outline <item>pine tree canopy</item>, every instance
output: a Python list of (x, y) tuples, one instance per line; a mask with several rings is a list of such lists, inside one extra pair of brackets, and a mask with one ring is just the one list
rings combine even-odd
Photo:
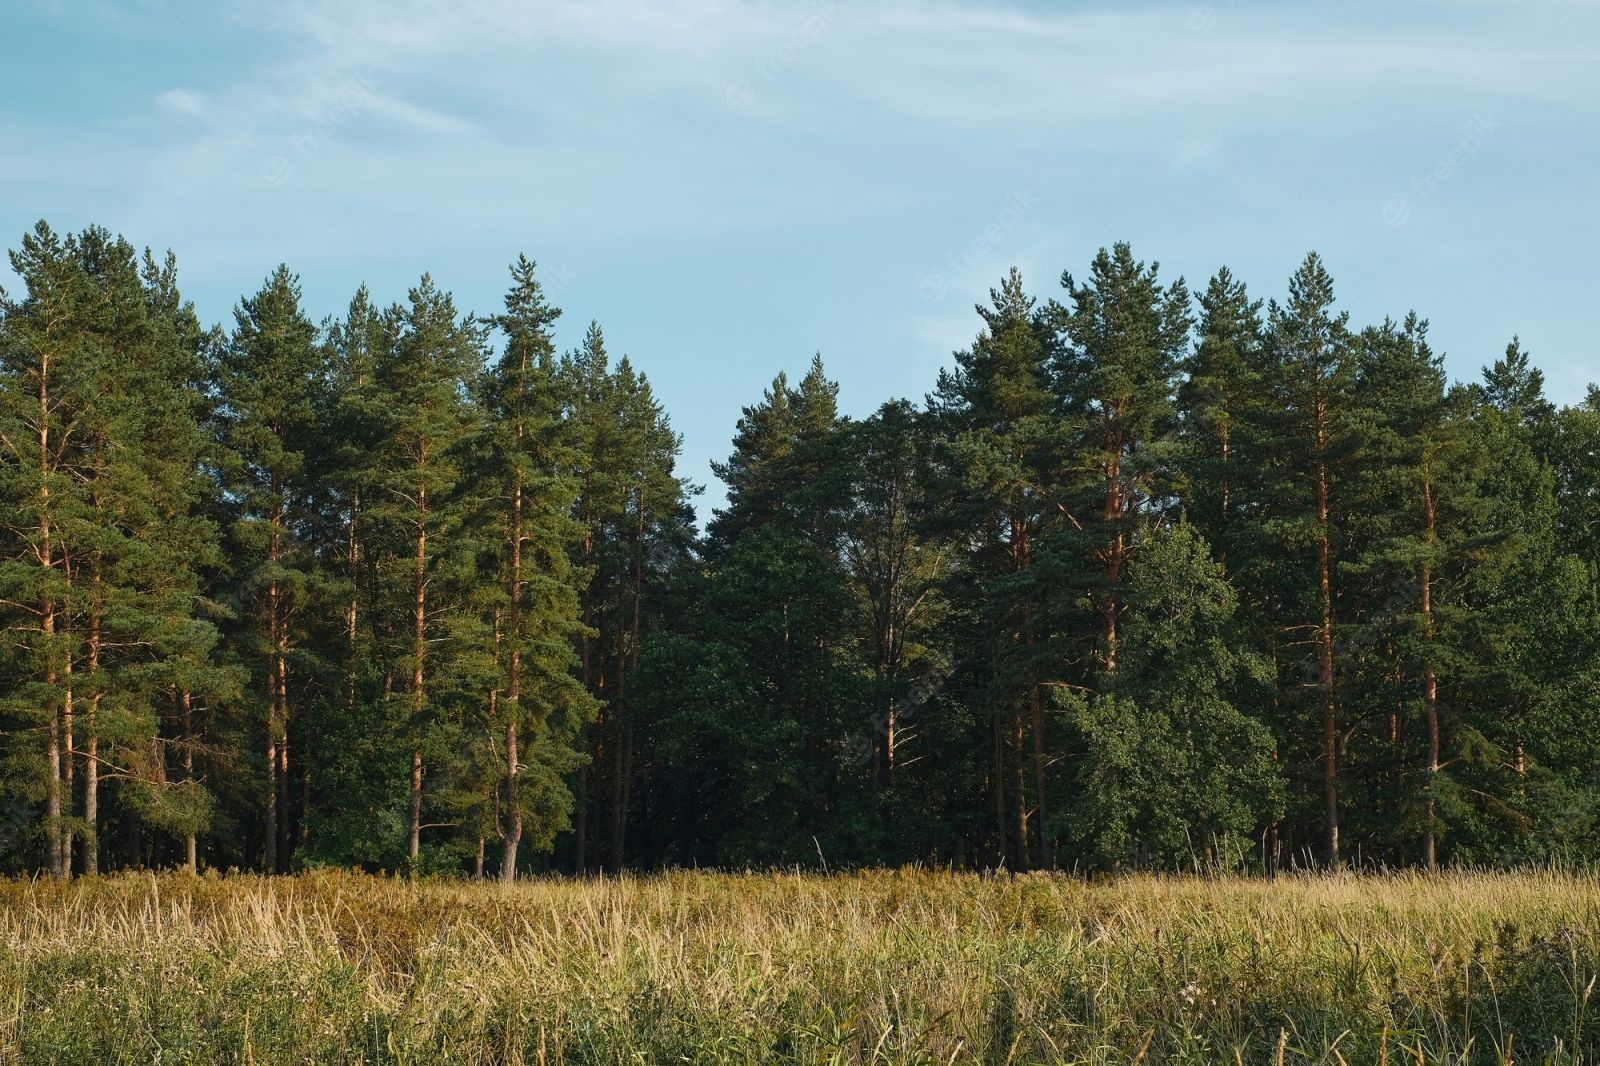
[(1008, 870), (1493, 865), (1600, 860), (1600, 390), (1562, 407), (1516, 337), (1472, 382), (1452, 382), (1420, 313), (1354, 324), (1321, 257), (1309, 254), (1282, 288), (1255, 288), (1222, 267), (1197, 292), (1118, 242), (1041, 293), (1011, 269), (976, 307), (973, 336), (913, 401), (846, 397), (821, 354), (777, 374), (733, 423), (727, 458), (710, 466), (727, 491), (700, 530), (679, 434), (640, 358), (612, 351), (598, 322), (570, 334), (534, 259), (515, 257), (496, 314), (471, 315), (430, 275), (389, 305), (361, 286), (340, 315), (313, 323), (292, 269), (275, 266), (222, 326), (206, 327), (182, 294), (177, 263), (97, 227), (63, 235), (40, 222), (9, 255), (19, 291), (0, 295), (0, 871), (67, 877), (129, 867), (241, 868), (279, 874), (323, 865), (488, 877), (664, 868), (929, 863)]

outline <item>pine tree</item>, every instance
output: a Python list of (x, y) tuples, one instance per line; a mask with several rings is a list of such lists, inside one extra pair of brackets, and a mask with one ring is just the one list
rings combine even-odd
[(1186, 374), (1177, 395), (1187, 477), (1184, 498), (1189, 518), (1225, 562), (1234, 541), (1241, 535), (1236, 511), (1258, 494), (1251, 482), (1258, 456), (1249, 437), (1254, 418), (1251, 405), (1260, 403), (1263, 350), (1262, 301), (1249, 299), (1245, 285), (1224, 267), (1212, 278), (1198, 300), (1201, 310), (1198, 342), (1186, 364)]
[(685, 498), (694, 490), (673, 471), (681, 443), (645, 374), (636, 374), (626, 356), (618, 364), (615, 381), (623, 494), (613, 537), (617, 545), (615, 638), (606, 643), (615, 649), (615, 697), (610, 706), (611, 822), (610, 847), (613, 865), (620, 870), (626, 863), (626, 843), (634, 770), (635, 727), (628, 691), (628, 676), (637, 670), (644, 641), (646, 599), (661, 581), (661, 571), (682, 559), (687, 517)]
[[(677, 462), (681, 441), (646, 374), (609, 354), (598, 324), (563, 358), (533, 262), (517, 260), (502, 315), (476, 321), (425, 278), (404, 304), (380, 309), (365, 289), (319, 331), (302, 312), (298, 281), (282, 266), (236, 308), (232, 332), (204, 328), (179, 291), (176, 265), (98, 227), (60, 237), (41, 222), (11, 255), (22, 291), (0, 295), (0, 801), (0, 870), (68, 876), (134, 866), (257, 866), (273, 873), (326, 863), (512, 878), (529, 869), (906, 862), (1175, 869), (1202, 862), (1273, 869), (1320, 832), (1330, 868), (1351, 852), (1397, 867), (1591, 860), (1600, 846), (1600, 392), (1560, 409), (1518, 340), (1471, 385), (1451, 385), (1417, 315), (1353, 333), (1320, 259), (1307, 257), (1282, 304), (1263, 306), (1225, 269), (1200, 294), (1198, 344), (1190, 352), (1188, 293), (1115, 244), (1042, 309), (1013, 270), (980, 309), (982, 331), (940, 378), (925, 411), (895, 400), (861, 422), (846, 417), (820, 357), (743, 410), (722, 476), (728, 497), (701, 538)], [(488, 366), (490, 330), (505, 344)]]
[(98, 533), (83, 538), (88, 550), (84, 724), (84, 872), (99, 871), (100, 778), (115, 777), (119, 796), (144, 825), (188, 841), (207, 825), (213, 797), (189, 772), (174, 782), (169, 752), (176, 747), (186, 756), (193, 740), (177, 731), (182, 692), (230, 695), (238, 680), (215, 660), (218, 636), (204, 593), (204, 572), (220, 566), (217, 532), (209, 517), (216, 487), (204, 467), (210, 446), (200, 427), (205, 411), (202, 345), (207, 341), (192, 310), (178, 295), (173, 256), (158, 265), (147, 251), (141, 268), (129, 243), (92, 229), (80, 239), (87, 265), (103, 296), (98, 328), (104, 360), (101, 381), (104, 408), (116, 415), (91, 437), (104, 453), (91, 460), (90, 496)]
[(1268, 521), (1289, 548), (1314, 548), (1313, 590), (1308, 598), (1300, 588), (1282, 590), (1278, 598), (1309, 615), (1294, 631), (1312, 634), (1317, 651), (1315, 678), (1321, 737), (1317, 757), (1320, 767), (1326, 863), (1335, 869), (1342, 865), (1339, 794), (1339, 728), (1334, 625), (1336, 511), (1342, 470), (1354, 444), (1350, 421), (1355, 362), (1346, 314), (1333, 312), (1333, 281), (1319, 257), (1312, 252), (1290, 280), (1287, 303), (1271, 303), (1268, 315), (1268, 364), (1265, 369), (1267, 454), (1271, 456)]
[(1158, 267), (1134, 260), (1128, 244), (1117, 244), (1112, 251), (1099, 250), (1085, 285), (1077, 285), (1069, 273), (1062, 276), (1071, 306), (1052, 308), (1064, 337), (1054, 369), (1063, 408), (1081, 433), (1081, 452), (1073, 460), (1090, 471), (1081, 490), (1073, 484), (1065, 506), (1077, 533), (1080, 527), (1099, 574), (1086, 593), (1100, 621), (1099, 656), (1107, 679), (1116, 671), (1121, 578), (1132, 554), (1137, 529), (1173, 486), (1172, 447), (1176, 426), (1174, 393), (1190, 330), (1189, 294), (1181, 278), (1166, 287), (1158, 282)]
[[(71, 874), (76, 841), (82, 839), (82, 870), (92, 875), (101, 869), (103, 782), (114, 782), (126, 813), (145, 825), (180, 832), (204, 823), (210, 797), (191, 781), (174, 784), (168, 780), (168, 697), (179, 677), (207, 678), (216, 631), (201, 613), (199, 568), (213, 560), (214, 532), (202, 514), (210, 489), (201, 469), (199, 354), (203, 336), (191, 311), (178, 298), (172, 257), (159, 266), (147, 252), (142, 265), (131, 244), (95, 227), (62, 242), (41, 226), (14, 259), (29, 288), (29, 299), (5, 309), (4, 490), (27, 523), (11, 526), (12, 546), (26, 546), (30, 563), (11, 555), (3, 576), (9, 609), (27, 610), (27, 670), (36, 679), (18, 689), (22, 700), (43, 703), (48, 866), (58, 877)], [(24, 439), (39, 450), (25, 466), (19, 444)], [(32, 745), (12, 754), (33, 762)], [(81, 786), (82, 817), (73, 817)]]
[(1544, 397), (1544, 376), (1542, 371), (1531, 365), (1528, 353), (1522, 348), (1520, 338), (1514, 336), (1505, 351), (1504, 356), (1482, 370), (1483, 381), (1476, 386), (1481, 402), (1507, 416), (1531, 426), (1545, 422), (1555, 413), (1555, 407)]
[(262, 864), (268, 872), (286, 872), (292, 848), (288, 735), (291, 710), (290, 672), (297, 614), (305, 604), (310, 561), (297, 533), (306, 519), (313, 487), (305, 456), (315, 439), (317, 386), (324, 369), (316, 328), (301, 311), (299, 279), (280, 264), (254, 297), (242, 300), (235, 311), (235, 330), (216, 363), (219, 435), (225, 451), (224, 470), (233, 511), (231, 535), (237, 560), (241, 617), (249, 620), (244, 636), (253, 665), (253, 689), (264, 696), (266, 790)]
[(521, 256), (512, 269), (513, 286), (505, 298), (506, 312), (494, 321), (508, 338), (505, 354), (486, 382), (486, 407), (492, 423), (490, 463), (506, 539), (500, 557), (505, 606), (502, 644), (503, 697), (496, 702), (504, 775), (498, 831), (502, 846), (500, 879), (513, 881), (527, 817), (536, 818), (535, 845), (547, 848), (557, 831), (566, 827), (571, 801), (564, 778), (581, 762), (574, 747), (583, 725), (594, 717), (593, 699), (573, 672), (577, 664), (575, 641), (579, 634), (577, 577), (568, 561), (567, 546), (579, 533), (571, 512), (577, 490), (572, 452), (556, 380), (551, 328), (560, 312), (546, 303), (532, 262)]
[[(1402, 324), (1387, 322), (1362, 334), (1355, 400), (1362, 410), (1363, 457), (1353, 491), (1363, 496), (1363, 549), (1347, 570), (1374, 582), (1365, 625), (1367, 647), (1382, 646), (1407, 675), (1397, 705), (1408, 705), (1404, 690), (1419, 689), (1426, 744), (1423, 769), (1422, 864), (1431, 869), (1437, 867), (1439, 834), (1438, 780), (1445, 767), (1440, 702), (1441, 670), (1449, 658), (1444, 649), (1452, 641), (1450, 604), (1441, 602), (1440, 580), (1459, 580), (1466, 543), (1481, 528), (1482, 518), (1475, 496), (1475, 459), (1464, 431), (1466, 392), (1448, 393), (1442, 359), (1427, 344), (1427, 323), (1411, 313)], [(1397, 735), (1399, 711), (1391, 711), (1390, 739)]]
[(406, 859), (414, 871), (420, 862), (426, 750), (439, 739), (449, 703), (442, 676), (436, 690), (429, 691), (430, 648), (443, 661), (463, 648), (449, 641), (463, 605), (443, 597), (452, 569), (466, 565), (459, 537), (463, 508), (459, 496), (465, 447), (480, 418), (468, 395), (485, 362), (482, 330), (472, 319), (459, 317), (452, 300), (425, 274), (398, 315), (398, 336), (376, 361), (373, 372), (377, 425), (372, 500), (367, 517), (388, 544), (397, 564), (389, 574), (406, 593), (388, 601), (399, 615), (393, 623), (402, 651), (399, 665), (401, 736), (410, 756)]
[(80, 482), (73, 476), (70, 446), (83, 420), (94, 418), (95, 349), (87, 340), (91, 288), (71, 240), (64, 242), (42, 221), (11, 255), (12, 266), (27, 290), (21, 301), (5, 303), (3, 412), (0, 433), (5, 448), (4, 481), (8, 543), (0, 590), (14, 618), (11, 623), (18, 649), (6, 711), (32, 743), (11, 750), (14, 766), (6, 777), (24, 787), (27, 798), (45, 801), (42, 825), (51, 876), (70, 876), (70, 828), (66, 821), (72, 799), (65, 772), (70, 764), (72, 697), (70, 638), (64, 635), (71, 598), (71, 545), (64, 543), (63, 526), (86, 513), (88, 505)]
[(731, 454), (726, 461), (712, 461), (711, 470), (727, 487), (727, 505), (715, 513), (708, 530), (713, 551), (720, 550), (748, 528), (772, 521), (782, 509), (783, 502), (771, 484), (773, 468), (791, 453), (800, 430), (794, 407), (795, 392), (789, 384), (787, 374), (781, 371), (756, 404), (745, 406), (738, 421)]
[(933, 442), (929, 428), (908, 401), (885, 402), (871, 418), (851, 428), (846, 441), (850, 506), (844, 517), (843, 556), (867, 626), (865, 635), (872, 668), (881, 685), (876, 704), (882, 709), (872, 731), (874, 776), (880, 788), (891, 789), (912, 735), (902, 725), (912, 707), (911, 676), (914, 672), (926, 681), (946, 671), (942, 650), (932, 646), (933, 630), (944, 609), (940, 585), (948, 574), (951, 554), (944, 545), (926, 534), (921, 516), (929, 505)]
[[(579, 871), (589, 868), (599, 848), (591, 848), (590, 815), (605, 829), (603, 861), (618, 869), (626, 860), (626, 832), (633, 775), (633, 734), (627, 701), (627, 675), (638, 664), (650, 591), (659, 567), (683, 556), (688, 518), (684, 499), (690, 488), (673, 471), (680, 444), (645, 377), (636, 373), (626, 356), (613, 369), (601, 329), (592, 323), (580, 348), (562, 358), (558, 374), (566, 399), (578, 466), (579, 493), (574, 510), (581, 530), (572, 552), (583, 584), (580, 617), (588, 633), (580, 638), (580, 677), (602, 706), (591, 734), (590, 762), (579, 768), (573, 863)], [(662, 559), (653, 566), (650, 557), (659, 551)]]
[(182, 300), (177, 286), (175, 257), (169, 252), (160, 263), (146, 250), (142, 270), (146, 311), (158, 357), (140, 365), (151, 388), (141, 406), (151, 416), (142, 432), (139, 455), (156, 460), (158, 474), (146, 484), (166, 486), (154, 515), (159, 527), (143, 531), (144, 543), (158, 552), (149, 571), (164, 579), (167, 642), (163, 645), (164, 661), (154, 677), (154, 698), (168, 717), (162, 762), (163, 777), (169, 751), (176, 757), (179, 778), (149, 795), (159, 800), (162, 826), (183, 840), (184, 865), (192, 873), (199, 869), (199, 835), (210, 827), (216, 794), (196, 760), (207, 747), (202, 738), (203, 723), (220, 705), (238, 703), (246, 682), (246, 672), (226, 656), (219, 627), (228, 617), (215, 595), (215, 586), (228, 564), (216, 518), (221, 505), (221, 487), (216, 476), (212, 381), (216, 378), (210, 363), (224, 343), (220, 328), (203, 329), (192, 305)]
[(315, 494), (315, 509), (303, 529), (316, 558), (305, 616), (308, 640), (318, 646), (316, 692), (308, 694), (315, 714), (303, 715), (299, 743), (302, 763), (298, 849), (309, 863), (341, 863), (357, 859), (394, 867), (394, 840), (399, 839), (392, 786), (404, 773), (394, 767), (394, 727), (383, 691), (394, 688), (395, 662), (403, 652), (395, 630), (398, 612), (389, 598), (395, 594), (394, 555), (367, 515), (382, 503), (376, 455), (388, 414), (376, 373), (397, 342), (400, 319), (398, 307), (378, 308), (363, 284), (351, 300), (344, 317), (325, 323), (323, 351), (325, 370), (315, 392), (315, 443), (307, 449), (307, 474)]
[(1487, 514), (1463, 591), (1466, 639), (1460, 662), (1471, 703), (1458, 746), (1460, 788), (1446, 795), (1455, 827), (1452, 855), (1464, 861), (1548, 860), (1587, 838), (1593, 819), (1593, 800), (1581, 798), (1591, 786), (1591, 769), (1599, 755), (1594, 707), (1600, 684), (1595, 575), (1592, 561), (1563, 553), (1559, 546), (1560, 505), (1555, 474), (1541, 457), (1548, 427), (1526, 416), (1545, 404), (1541, 388), (1529, 387), (1514, 404), (1488, 400), (1485, 389), (1473, 389), (1479, 404), (1469, 428), (1488, 463), (1478, 486)]
[[(1047, 495), (1058, 463), (1062, 431), (1050, 390), (1049, 367), (1057, 344), (1049, 319), (1025, 291), (1020, 275), (1014, 268), (998, 289), (991, 290), (991, 306), (977, 308), (985, 327), (969, 349), (955, 353), (956, 369), (941, 372), (930, 406), (952, 439), (951, 467), (958, 473), (949, 517), (972, 532), (976, 551), (969, 563), (982, 574), (982, 612), (993, 678), (989, 704), (992, 729), (992, 792), (997, 826), (998, 860), (1020, 870), (1030, 865), (1024, 714), (1031, 728), (1035, 810), (1041, 865), (1051, 864), (1039, 628), (1040, 614), (1027, 576), (1048, 517), (1057, 510)], [(1010, 772), (1006, 773), (1006, 741), (1010, 741)]]

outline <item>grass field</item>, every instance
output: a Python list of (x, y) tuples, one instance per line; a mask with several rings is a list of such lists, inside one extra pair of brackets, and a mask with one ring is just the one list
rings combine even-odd
[(121, 876), (76, 883), (0, 882), (0, 1060), (31, 1062), (492, 1062), (1121, 1063), (1224, 1062), (1467, 1063), (1600, 1061), (1600, 1005), (1590, 1001), (1600, 967), (1600, 878), (1560, 873), (1217, 880), (1134, 877), (1097, 883), (1047, 875), (1001, 879), (907, 870), (836, 876), (675, 874), (656, 877), (489, 885), (407, 882), (333, 873), (286, 879)]

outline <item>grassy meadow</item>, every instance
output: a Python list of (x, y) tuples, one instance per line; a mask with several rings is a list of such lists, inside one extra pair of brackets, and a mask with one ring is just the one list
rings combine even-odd
[(804, 1063), (1571, 1063), (1600, 1061), (1600, 1004), (1591, 1000), (1600, 968), (1600, 878), (1562, 872), (1186, 880), (1137, 876), (1095, 883), (1057, 875), (1001, 878), (914, 870), (846, 875), (681, 873), (620, 879), (531, 881), (512, 885), (404, 881), (329, 872), (284, 879), (125, 875), (74, 882), (0, 881), (0, 1062), (539, 1063), (799, 1062)]

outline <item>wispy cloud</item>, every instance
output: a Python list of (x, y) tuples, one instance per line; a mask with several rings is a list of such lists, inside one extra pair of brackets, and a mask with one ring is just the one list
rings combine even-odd
[[(1257, 0), (1146, 0), (1086, 7), (1033, 0), (374, 0), (135, 0), (23, 0), (31, 18), (54, 18), (69, 45), (88, 3), (117, 29), (169, 36), (187, 66), (149, 63), (125, 94), (84, 93), (74, 102), (0, 110), (0, 195), (12, 233), (42, 213), (67, 226), (95, 220), (178, 248), (188, 271), (226, 293), (206, 310), (213, 317), (280, 258), (335, 290), (322, 307), (336, 309), (361, 279), (393, 287), (426, 266), (454, 285), (480, 286), (463, 304), (493, 307), (500, 264), (520, 250), (569, 263), (582, 282), (563, 295), (573, 319), (634, 309), (649, 344), (684, 345), (686, 363), (722, 358), (764, 381), (763, 331), (782, 328), (795, 350), (835, 352), (861, 334), (919, 367), (902, 371), (862, 354), (842, 369), (868, 395), (921, 390), (920, 370), (972, 338), (971, 305), (1014, 263), (1042, 295), (1098, 244), (1125, 237), (1199, 279), (1226, 258), (1266, 294), (1312, 243), (1371, 281), (1374, 305), (1414, 299), (1448, 332), (1443, 296), (1431, 306), (1418, 278), (1494, 277), (1539, 223), (1506, 215), (1504, 189), (1544, 214), (1546, 237), (1580, 253), (1593, 151), (1584, 137), (1600, 104), (1600, 7), (1592, 0), (1421, 0), (1413, 4), (1280, 5)], [(1482, 161), (1413, 205), (1415, 219), (1398, 231), (1381, 225), (1379, 205), (1437, 163), (1480, 111), (1506, 123)], [(691, 332), (699, 300), (709, 315), (744, 321), (742, 335)], [(720, 452), (728, 419), (714, 415), (704, 441), (686, 416), (691, 449)], [(1039, 200), (1011, 225), (1005, 212), (1012, 191)], [(1554, 162), (1501, 171), (1532, 150)], [(724, 372), (719, 387), (742, 390), (748, 382)], [(686, 384), (686, 404), (711, 402)]]
[(157, 99), (160, 106), (164, 109), (175, 114), (197, 116), (204, 114), (206, 110), (206, 99), (203, 94), (183, 88), (174, 88), (161, 93)]

